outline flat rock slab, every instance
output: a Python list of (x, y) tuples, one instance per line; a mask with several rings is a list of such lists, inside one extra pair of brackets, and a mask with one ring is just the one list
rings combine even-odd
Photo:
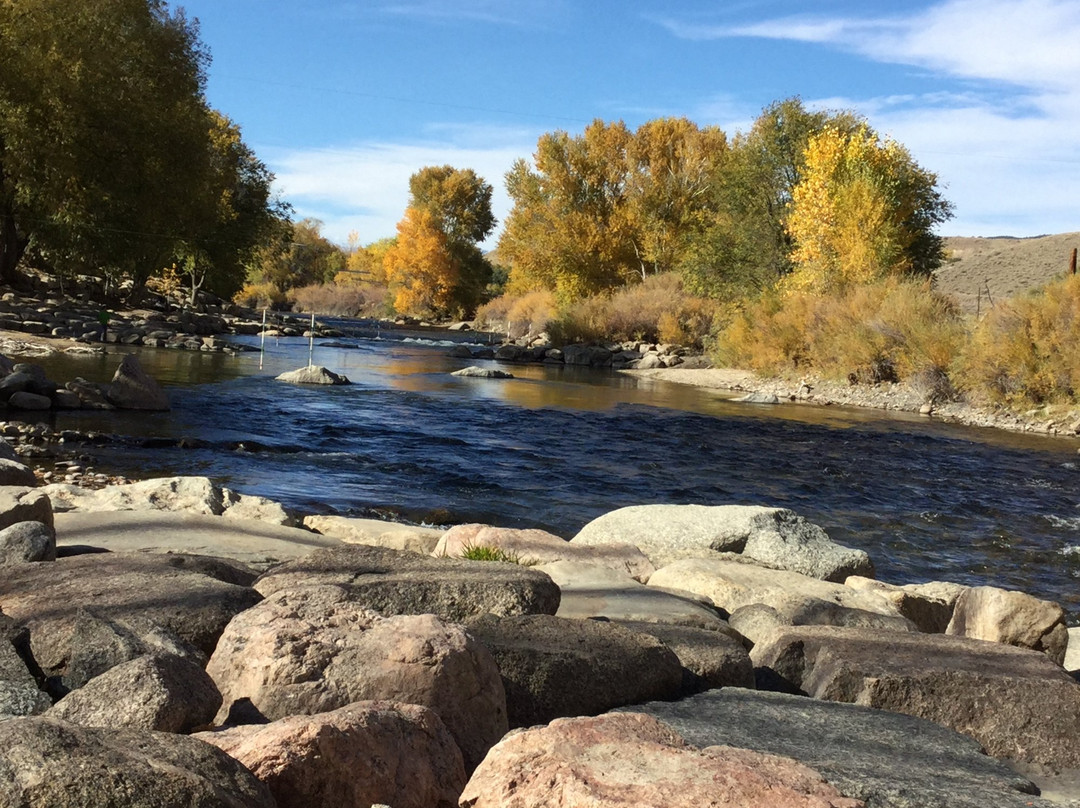
[(640, 621), (718, 629), (727, 626), (717, 610), (689, 597), (684, 597), (641, 584), (624, 573), (602, 567), (570, 561), (557, 561), (536, 567), (550, 576), (560, 586), (561, 594), (558, 617), (581, 619), (600, 617), (618, 621)]
[(657, 717), (695, 746), (729, 745), (792, 758), (819, 771), (846, 796), (864, 800), (869, 808), (1047, 808), (1051, 804), (1034, 796), (1034, 785), (1001, 762), (982, 753), (977, 741), (920, 718), (868, 708), (789, 695), (728, 688), (714, 690), (677, 702), (657, 702), (625, 709)]
[(445, 531), (441, 529), (429, 528), (371, 519), (365, 519), (326, 515), (312, 515), (304, 518), (303, 523), (306, 528), (343, 543), (372, 545), (402, 551), (409, 551), (431, 555)]
[(852, 703), (921, 717), (975, 738), (992, 756), (1059, 769), (1080, 768), (1080, 684), (1041, 652), (961, 637), (816, 626), (782, 628), (769, 643), (756, 646), (751, 653), (758, 675), (758, 685), (788, 687), (816, 698)]
[(675, 698), (682, 693), (683, 667), (675, 653), (654, 637), (603, 621), (564, 619), (548, 615), (498, 616), (487, 614), (468, 621), (468, 631), (490, 650), (499, 668), (506, 694), (507, 716), (511, 728), (543, 724), (560, 717), (596, 715), (614, 707), (656, 699)]
[(187, 553), (233, 559), (262, 572), (280, 562), (301, 558), (318, 549), (340, 545), (339, 540), (296, 528), (285, 527), (254, 520), (232, 519), (209, 515), (166, 511), (118, 511), (114, 512), (79, 512), (59, 513), (54, 516), (58, 547), (70, 550), (81, 547), (99, 548), (115, 552), (148, 551), (159, 553)]
[(212, 745), (184, 736), (140, 730), (87, 728), (43, 716), (0, 720), (0, 805), (63, 808), (80, 808), (84, 806), (122, 806), (126, 808), (164, 808), (168, 806), (219, 806), (223, 808), (276, 808), (272, 795), (243, 765)]
[(544, 573), (515, 564), (499, 562), (474, 562), (455, 559), (426, 557), (418, 554), (365, 545), (342, 545), (337, 547), (319, 550), (302, 559), (283, 564), (260, 577), (254, 587), (265, 597), (282, 590), (302, 587), (331, 585), (341, 587), (354, 602), (382, 614), (435, 614), (447, 620), (462, 621), (480, 614), (554, 614), (558, 609), (560, 594), (558, 586)]
[(683, 693), (690, 694), (721, 687), (737, 687), (752, 688), (756, 685), (753, 664), (741, 638), (737, 633), (726, 627), (713, 630), (693, 627), (649, 622), (637, 622), (619, 621), (619, 625), (657, 638), (670, 648), (677, 656), (684, 669), (683, 680)]

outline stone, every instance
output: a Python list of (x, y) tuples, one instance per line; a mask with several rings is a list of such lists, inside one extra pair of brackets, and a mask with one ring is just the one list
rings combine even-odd
[(1041, 651), (1059, 665), (1064, 663), (1068, 639), (1064, 610), (1056, 603), (1038, 599), (1026, 593), (985, 586), (967, 588), (956, 601), (952, 619), (946, 630), (947, 634), (1001, 643)]
[(685, 597), (653, 587), (644, 586), (626, 574), (613, 569), (575, 561), (555, 561), (535, 567), (551, 577), (560, 588), (561, 596), (557, 616), (576, 619), (601, 618), (620, 621), (642, 621), (716, 629), (722, 628), (725, 624), (717, 610), (690, 597)]
[(745, 606), (761, 604), (774, 608), (784, 623), (796, 625), (837, 625), (864, 626), (896, 631), (916, 631), (914, 624), (899, 615), (891, 603), (871, 592), (859, 592), (841, 585), (782, 570), (772, 570), (735, 560), (694, 558), (679, 561), (658, 570), (650, 579), (649, 585), (690, 591), (706, 597), (716, 606), (730, 614)]
[(20, 463), (20, 458), (11, 444), (5, 438), (0, 438), (0, 459), (15, 461)]
[(77, 393), (67, 389), (58, 389), (54, 395), (52, 400), (53, 404), (57, 409), (70, 410), (74, 410), (83, 408), (83, 401)]
[(572, 344), (563, 346), (563, 360), (566, 365), (576, 365), (594, 367), (606, 367), (612, 364), (613, 353), (603, 346)]
[(605, 621), (563, 619), (548, 615), (497, 616), (488, 614), (471, 619), (466, 624), (470, 633), (493, 653), (506, 694), (507, 716), (511, 728), (547, 723), (558, 717), (599, 714), (614, 707), (652, 700), (678, 697), (684, 675), (678, 657), (658, 639)]
[(462, 621), (479, 614), (552, 614), (558, 610), (559, 587), (544, 573), (515, 564), (498, 562), (473, 562), (456, 559), (434, 558), (367, 545), (342, 545), (318, 550), (304, 558), (282, 564), (261, 576), (254, 586), (262, 595), (268, 596), (279, 590), (318, 585), (337, 585), (358, 604), (382, 614), (435, 614), (450, 621)]
[(37, 485), (37, 480), (33, 471), (28, 466), (21, 462), (0, 457), (0, 486), (10, 486), (33, 487)]
[(449, 375), (460, 377), (479, 378), (502, 379), (514, 379), (513, 374), (495, 369), (489, 368), (483, 368), (475, 366), (471, 366), (453, 372)]
[(661, 641), (676, 654), (683, 668), (682, 694), (687, 695), (715, 688), (728, 687), (754, 688), (755, 684), (754, 667), (743, 641), (734, 631), (650, 622), (620, 620), (617, 624), (631, 630), (650, 635)]
[(264, 602), (236, 616), (224, 632), (206, 669), (225, 698), (217, 722), (225, 723), (235, 702), (246, 700), (266, 719), (277, 720), (292, 715), (308, 715), (337, 709), (359, 700), (385, 699), (427, 706), (440, 716), (461, 749), (467, 769), (471, 770), (507, 729), (506, 702), (498, 669), (488, 650), (462, 628), (430, 614), (383, 617), (358, 605), (338, 586), (309, 586), (270, 594)]
[(338, 545), (339, 541), (304, 530), (258, 521), (185, 512), (145, 511), (78, 511), (57, 513), (55, 519), (58, 547), (68, 555), (93, 549), (126, 552), (136, 551), (163, 554), (192, 554), (230, 559), (252, 569), (255, 575), (288, 560), (304, 557), (319, 548)]
[(209, 657), (229, 621), (238, 613), (256, 604), (261, 598), (253, 589), (219, 580), (228, 572), (209, 558), (130, 553), (105, 553), (63, 558), (49, 564), (10, 565), (0, 577), (0, 610), (29, 629), (32, 654), (45, 675), (62, 684), (78, 651), (76, 631), (81, 609), (99, 618), (123, 624), (128, 621), (148, 621)]
[(36, 394), (26, 391), (20, 391), (12, 394), (7, 403), (10, 408), (31, 411), (46, 411), (52, 408), (52, 401), (48, 396)]
[(843, 547), (831, 541), (824, 530), (787, 509), (736, 505), (658, 505), (629, 506), (607, 513), (587, 524), (571, 541), (591, 545), (613, 542), (627, 542), (637, 545), (658, 568), (684, 558), (709, 558), (720, 552), (736, 552), (764, 566), (793, 571), (825, 580), (840, 581), (853, 574), (872, 575), (872, 566), (865, 552)]
[(294, 384), (311, 385), (346, 385), (351, 384), (350, 380), (346, 377), (333, 372), (322, 366), (310, 366), (283, 373), (276, 377), (277, 380)]
[(844, 797), (815, 770), (789, 759), (728, 747), (713, 746), (702, 750), (689, 745), (669, 727), (651, 717), (630, 712), (590, 718), (565, 719), (508, 736), (494, 748), (466, 785), (460, 803), (461, 808), (571, 808), (589, 806), (616, 808), (731, 806), (750, 808), (861, 808), (864, 803)]
[(54, 561), (57, 556), (56, 535), (53, 528), (41, 522), (28, 521), (16, 523), (0, 530), (0, 567), (7, 564)]
[(223, 490), (208, 478), (195, 476), (178, 476), (165, 478), (155, 478), (129, 483), (111, 485), (98, 489), (91, 489), (65, 484), (52, 484), (41, 488), (49, 497), (56, 512), (145, 511), (182, 511), (200, 514), (221, 515), (226, 508)]
[(1080, 670), (1080, 627), (1073, 627), (1068, 629), (1068, 642), (1066, 654), (1063, 664), (1064, 669), (1071, 673)]
[(288, 527), (297, 527), (301, 522), (296, 513), (277, 502), (263, 496), (241, 494), (222, 487), (221, 492), (223, 510), (221, 514), (224, 518), (234, 520), (254, 521)]
[(101, 410), (116, 409), (108, 400), (102, 387), (77, 376), (77, 378), (65, 384), (65, 389), (79, 397), (81, 408)]
[(20, 486), (0, 486), (0, 530), (21, 522), (39, 522), (51, 527), (54, 523), (52, 502), (49, 497), (43, 490)]
[(307, 529), (349, 544), (364, 544), (382, 547), (400, 551), (409, 551), (427, 555), (432, 554), (445, 531), (441, 529), (427, 528), (372, 519), (363, 519), (326, 515), (312, 515), (304, 518), (303, 525)]
[(1041, 652), (955, 636), (905, 633), (831, 627), (805, 626), (783, 629), (767, 644), (755, 646), (751, 653), (756, 668), (759, 688), (779, 689), (921, 717), (975, 738), (992, 756), (1059, 769), (1080, 767), (1080, 747), (1074, 742), (1080, 731), (1080, 684)]
[(874, 808), (1047, 808), (1050, 804), (1037, 798), (1033, 784), (1003, 763), (984, 754), (975, 740), (925, 720), (887, 711), (784, 694), (729, 688), (711, 691), (676, 702), (657, 702), (626, 709), (658, 719), (696, 747), (731, 746), (791, 758), (818, 771), (845, 796), (861, 799)]
[(461, 753), (437, 713), (421, 706), (387, 701), (360, 701), (333, 711), (310, 716), (294, 716), (265, 725), (250, 725), (196, 734), (197, 738), (214, 745), (239, 761), (267, 786), (281, 808), (351, 808), (381, 804), (402, 808), (455, 808), (466, 779)]
[(761, 404), (772, 405), (779, 404), (780, 400), (778, 396), (774, 394), (757, 391), (749, 393), (739, 397), (732, 399), (734, 402), (741, 403)]
[(62, 698), (47, 712), (49, 716), (84, 726), (114, 728), (125, 727), (185, 734), (197, 728), (210, 724), (221, 705), (222, 697), (213, 681), (201, 666), (180, 656), (158, 654), (139, 657), (113, 667)]
[(925, 633), (944, 633), (951, 619), (956, 602), (960, 595), (968, 587), (946, 582), (933, 582), (922, 584), (895, 585), (860, 576), (851, 576), (843, 583), (852, 589), (873, 592), (893, 604), (899, 614), (913, 622), (919, 630)]
[(501, 361), (518, 361), (522, 356), (523, 350), (520, 346), (510, 343), (499, 346), (494, 353), (494, 359)]
[(730, 627), (744, 637), (753, 646), (767, 641), (775, 634), (777, 629), (793, 624), (774, 608), (760, 603), (741, 606), (730, 613), (727, 621)]
[(467, 524), (453, 527), (444, 534), (433, 552), (436, 556), (460, 557), (469, 547), (485, 547), (499, 549), (527, 564), (538, 565), (564, 560), (602, 567), (627, 574), (638, 581), (645, 582), (655, 569), (647, 557), (632, 544), (610, 544), (591, 547), (571, 544), (560, 537), (542, 530), (503, 528), (479, 524)]
[(471, 350), (468, 346), (462, 345), (456, 345), (449, 349), (447, 355), (454, 358), (473, 359), (473, 355)]
[(242, 765), (212, 745), (186, 736), (140, 730), (88, 728), (41, 716), (0, 720), (0, 805), (57, 808), (82, 808), (86, 806), (115, 806), (125, 808), (164, 808), (168, 806), (213, 806), (217, 808), (276, 808), (270, 792)]
[(158, 383), (143, 370), (134, 354), (125, 354), (120, 363), (111, 382), (105, 390), (105, 396), (108, 402), (119, 409), (166, 411), (171, 408), (168, 397)]
[(15, 644), (7, 638), (0, 636), (0, 716), (15, 716), (37, 714), (44, 712), (52, 706), (52, 701), (38, 686), (37, 681), (16, 649)]

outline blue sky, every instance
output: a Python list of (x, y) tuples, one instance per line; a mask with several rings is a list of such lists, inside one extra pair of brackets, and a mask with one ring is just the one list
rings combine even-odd
[(447, 164), (475, 170), (495, 187), (495, 213), (501, 220), (510, 209), (501, 178), (515, 158), (532, 156), (539, 134), (558, 129), (578, 134), (592, 119), (623, 120), (632, 128), (656, 116), (683, 116), (733, 132), (745, 131), (766, 104), (797, 94), (811, 107), (857, 110), (877, 129), (906, 145), (920, 164), (938, 174), (957, 216), (942, 228), (943, 235), (1032, 235), (1080, 230), (1076, 199), (1080, 191), (1080, 0), (937, 0), (930, 2), (747, 0), (397, 0), (191, 0), (178, 4), (201, 23), (201, 37), (212, 53), (208, 90), (210, 103), (240, 123), (247, 141), (278, 176), (278, 189), (300, 215), (323, 219), (325, 235), (342, 243), (355, 230), (363, 244), (392, 234), (407, 202), (407, 178), (422, 166)]

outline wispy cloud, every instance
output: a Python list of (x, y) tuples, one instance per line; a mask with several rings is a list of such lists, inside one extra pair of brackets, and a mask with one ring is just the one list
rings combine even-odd
[(705, 25), (672, 19), (659, 21), (674, 36), (698, 41), (747, 37), (804, 42), (850, 53), (874, 62), (912, 66), (927, 71), (927, 81), (951, 81), (949, 88), (934, 92), (863, 98), (823, 98), (810, 102), (815, 108), (852, 108), (867, 116), (875, 127), (908, 146), (919, 162), (938, 173), (956, 207), (957, 219), (947, 227), (950, 231), (981, 236), (1009, 232), (1020, 235), (1080, 229), (1080, 219), (1073, 219), (1072, 191), (1080, 181), (1080, 88), (1080, 4), (1073, 0), (946, 0), (913, 13), (884, 16), (839, 17), (804, 15), (720, 25)]
[(408, 203), (408, 181), (410, 176), (424, 166), (448, 164), (458, 168), (471, 168), (493, 186), (493, 210), (501, 223), (512, 206), (504, 188), (503, 176), (515, 160), (532, 155), (539, 134), (517, 129), (501, 129), (490, 127), (434, 127), (438, 137), (410, 143), (364, 142), (338, 148), (268, 152), (265, 157), (277, 176), (277, 188), (293, 205), (299, 217), (311, 216), (324, 221), (324, 235), (344, 245), (350, 231), (356, 231), (362, 244), (393, 235)]
[(389, 2), (376, 6), (376, 10), (383, 14), (439, 23), (455, 22), (477, 22), (498, 25), (524, 25), (541, 21), (563, 4), (561, 0), (519, 0), (509, 3), (504, 0), (411, 0), (403, 0), (399, 2)]

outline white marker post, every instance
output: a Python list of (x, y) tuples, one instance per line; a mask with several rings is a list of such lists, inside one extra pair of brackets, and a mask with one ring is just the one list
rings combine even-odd
[(311, 323), (309, 332), (310, 336), (309, 343), (309, 367), (313, 367), (313, 353), (315, 329), (315, 314), (313, 310), (311, 317)]
[(265, 344), (265, 337), (266, 327), (267, 309), (264, 307), (262, 322), (260, 348), (260, 362), (259, 366), (260, 372), (263, 368)]

